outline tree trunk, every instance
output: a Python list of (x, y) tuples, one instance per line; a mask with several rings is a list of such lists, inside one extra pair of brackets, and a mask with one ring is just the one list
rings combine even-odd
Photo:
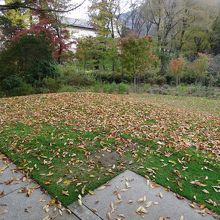
[(167, 63), (165, 57), (164, 59), (164, 54), (160, 57), (161, 65), (160, 69), (160, 73), (162, 76), (166, 76), (165, 75), (167, 71)]

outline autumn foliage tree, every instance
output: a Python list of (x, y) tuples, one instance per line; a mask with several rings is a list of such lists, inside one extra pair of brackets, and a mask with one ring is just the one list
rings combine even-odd
[(71, 44), (68, 41), (69, 36), (69, 32), (65, 29), (60, 31), (58, 36), (54, 23), (53, 19), (46, 18), (42, 19), (37, 23), (32, 25), (28, 28), (24, 28), (20, 30), (17, 31), (13, 39), (13, 41), (15, 41), (26, 35), (32, 35), (36, 37), (37, 37), (43, 34), (47, 39), (52, 49), (52, 53), (54, 58), (55, 59), (59, 62), (60, 62), (63, 51), (64, 52), (68, 50)]
[(113, 70), (113, 66), (115, 69), (116, 63), (117, 58), (118, 60), (118, 53), (116, 45), (116, 40), (111, 38), (106, 38), (99, 36), (97, 37), (89, 37), (79, 40), (76, 55), (76, 57), (84, 69), (84, 70), (89, 69), (105, 71)]
[(200, 83), (202, 84), (204, 80), (205, 76), (206, 78), (209, 63), (209, 59), (207, 55), (202, 53), (200, 53), (199, 52), (198, 57), (191, 65), (191, 67), (194, 72), (196, 76), (196, 83)]
[(176, 80), (176, 84), (177, 86), (180, 82), (181, 74), (182, 74), (185, 63), (184, 58), (180, 57), (182, 58), (175, 58), (171, 59), (170, 64), (169, 63), (171, 73), (175, 76)]
[(123, 71), (124, 72), (133, 76), (134, 83), (135, 85), (137, 84), (139, 79), (145, 72), (150, 70), (152, 67), (156, 65), (158, 61), (158, 57), (155, 54), (154, 48), (154, 44), (152, 38), (148, 36), (147, 37), (137, 38), (136, 36), (132, 35), (120, 40), (120, 44), (121, 60)]

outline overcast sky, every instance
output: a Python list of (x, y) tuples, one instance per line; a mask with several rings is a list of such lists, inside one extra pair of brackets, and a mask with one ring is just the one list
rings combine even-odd
[[(88, 12), (88, 8), (91, 2), (91, 0), (86, 0), (86, 2), (79, 8), (75, 10), (70, 13), (66, 14), (65, 16), (69, 17), (85, 19), (87, 20), (89, 19)], [(124, 12), (128, 11), (131, 0), (120, 0), (121, 8), (123, 11)], [(193, 0), (199, 2), (205, 4), (203, 3), (210, 5), (216, 5), (220, 3), (220, 0)], [(81, 3), (84, 1), (82, 0), (72, 0), (73, 4)], [(137, 3), (141, 1), (142, 0), (133, 0), (134, 3)]]
[[(79, 8), (75, 10), (70, 13), (67, 14), (67, 17), (79, 18), (83, 18), (88, 19), (88, 12), (89, 0), (85, 0), (87, 1)], [(80, 3), (84, 0), (72, 0), (73, 4), (78, 3)]]
[[(69, 17), (85, 19), (89, 20), (87, 19), (89, 19), (88, 12), (88, 8), (91, 2), (91, 0), (86, 0), (86, 2), (79, 8), (73, 11), (72, 12), (67, 14), (66, 16)], [(129, 10), (129, 2), (132, 0), (120, 0), (121, 6), (121, 7), (123, 10), (125, 12)], [(73, 4), (78, 3), (80, 3), (84, 0), (72, 0)], [(137, 2), (140, 0), (135, 0), (135, 2)]]

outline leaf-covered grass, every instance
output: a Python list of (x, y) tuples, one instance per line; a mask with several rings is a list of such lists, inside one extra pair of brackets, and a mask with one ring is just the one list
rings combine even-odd
[[(125, 170), (130, 169), (153, 180), (179, 194), (220, 214), (219, 184), (220, 176), (220, 166), (216, 155), (219, 150), (219, 117), (204, 116), (193, 112), (180, 111), (175, 108), (165, 106), (158, 110), (159, 101), (154, 104), (141, 101), (128, 96), (120, 96), (84, 93), (68, 94), (67, 93), (4, 99), (0, 100), (0, 110), (2, 117), (0, 121), (1, 126), (0, 133), (0, 151), (5, 154), (32, 176), (36, 181), (52, 195), (60, 200), (64, 205), (68, 205), (77, 199), (79, 194), (93, 193), (91, 191)], [(103, 159), (109, 161), (110, 166), (103, 163), (102, 154), (116, 152), (118, 156), (111, 160), (107, 157)]]

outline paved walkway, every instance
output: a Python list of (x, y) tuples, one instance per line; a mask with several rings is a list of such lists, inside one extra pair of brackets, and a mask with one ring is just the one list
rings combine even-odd
[[(125, 219), (130, 220), (175, 220), (211, 220), (215, 219), (214, 217), (196, 209), (190, 207), (191, 202), (185, 199), (179, 198), (173, 193), (167, 191), (163, 188), (130, 171), (125, 171), (125, 172), (113, 179), (107, 184), (95, 190), (94, 195), (87, 195), (82, 200), (83, 206), (86, 207), (95, 212), (99, 220), (105, 220), (114, 219), (121, 220)], [(81, 215), (79, 215), (79, 207), (74, 212), (78, 211), (78, 215), (83, 219), (85, 217), (85, 213), (83, 213), (83, 208), (81, 208)], [(74, 204), (68, 207), (74, 211)]]
[(145, 219), (156, 220), (203, 220), (213, 220), (214, 217), (192, 208), (189, 206), (190, 202), (184, 199), (178, 199), (175, 194), (168, 192), (163, 188), (154, 184), (142, 177), (130, 171), (125, 172), (113, 179), (107, 184), (95, 190), (94, 195), (89, 195), (82, 198), (82, 207), (77, 202), (69, 206), (69, 211), (60, 205), (54, 205), (54, 200), (47, 194), (40, 189), (40, 186), (33, 181), (27, 178), (21, 173), (17, 171), (15, 165), (8, 162), (7, 158), (0, 155), (0, 220), (47, 220), (51, 219), (66, 220), (72, 219), (73, 220), (133, 220)]
[(17, 171), (16, 170), (16, 166), (9, 162), (6, 157), (0, 155), (0, 220), (47, 220), (51, 219), (62, 220), (80, 220), (74, 214), (70, 214), (67, 210), (60, 205), (54, 205), (54, 200), (47, 194), (40, 189), (40, 186), (33, 181), (25, 177), (25, 175)]

